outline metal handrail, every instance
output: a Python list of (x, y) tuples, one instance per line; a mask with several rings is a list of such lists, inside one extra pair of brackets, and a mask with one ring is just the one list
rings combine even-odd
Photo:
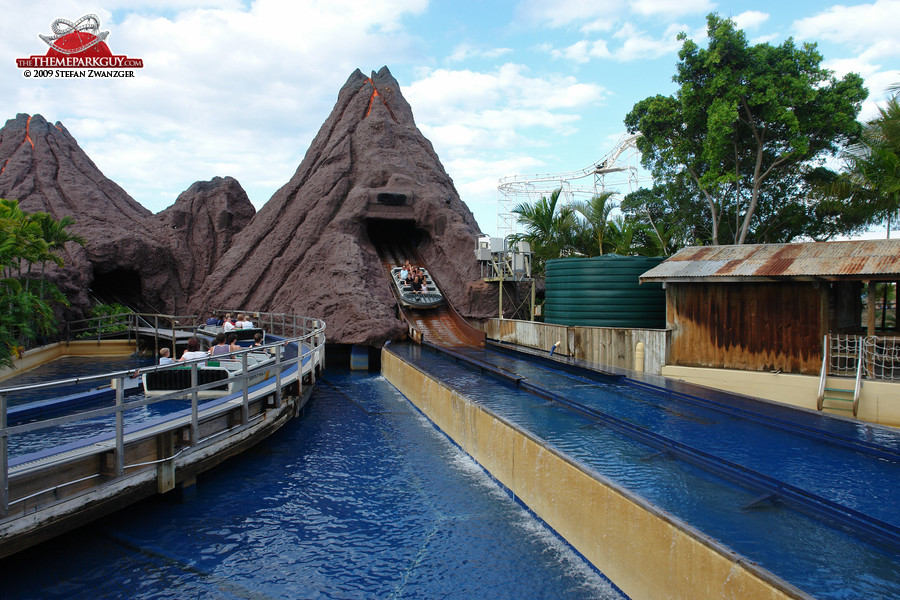
[[(66, 343), (71, 342), (77, 335), (95, 331), (97, 340), (101, 339), (103, 335), (103, 328), (113, 325), (124, 325), (129, 329), (138, 327), (138, 321), (143, 320), (148, 327), (152, 327), (151, 320), (158, 327), (160, 319), (169, 323), (168, 329), (193, 329), (197, 319), (197, 315), (175, 315), (127, 312), (111, 315), (93, 317), (66, 322)], [(185, 325), (178, 324), (183, 321)], [(91, 334), (91, 338), (96, 337)]]
[(857, 369), (852, 408), (852, 413), (855, 418), (858, 412), (858, 407), (861, 394), (862, 377), (864, 360), (863, 359), (863, 351), (864, 345), (860, 344), (858, 347), (859, 356), (857, 362)]
[[(144, 367), (141, 372), (159, 371), (186, 366), (191, 366), (192, 388), (131, 402), (124, 402), (124, 380), (135, 375), (135, 371), (129, 370), (22, 386), (0, 387), (0, 518), (9, 513), (9, 465), (8, 442), (10, 436), (102, 416), (115, 415), (115, 476), (122, 476), (126, 467), (124, 463), (124, 413), (128, 411), (189, 394), (191, 398), (191, 446), (199, 443), (198, 425), (199, 421), (199, 392), (222, 384), (218, 382), (197, 385), (197, 373), (199, 365), (207, 361), (209, 357), (186, 361), (177, 361), (173, 364)], [(8, 414), (7, 395), (17, 391), (52, 388), (75, 383), (111, 380), (116, 392), (116, 401), (114, 406), (88, 410), (8, 427)], [(297, 364), (297, 378), (302, 393), (303, 361), (311, 358), (310, 376), (314, 384), (316, 363), (324, 367), (325, 322), (319, 319), (292, 316), (291, 328), (303, 330), (300, 335), (288, 337), (282, 341), (253, 348), (246, 348), (218, 356), (219, 360), (230, 357), (241, 360), (245, 368), (237, 376), (242, 381), (242, 426), (248, 424), (249, 404), (248, 382), (251, 375), (247, 370), (247, 354), (263, 350), (274, 351), (276, 358), (276, 406), (281, 406), (282, 369)], [(283, 360), (284, 345), (295, 342), (298, 346), (296, 358)], [(283, 318), (283, 327), (287, 329), (287, 320)]]
[(829, 360), (830, 350), (829, 335), (825, 334), (823, 341), (823, 356), (817, 400), (817, 409), (822, 412), (824, 405), (824, 401), (826, 381), (829, 370)]

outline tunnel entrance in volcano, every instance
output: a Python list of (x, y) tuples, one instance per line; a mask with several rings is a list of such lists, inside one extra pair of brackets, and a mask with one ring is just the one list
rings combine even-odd
[(415, 221), (410, 219), (369, 219), (367, 223), (367, 235), (383, 260), (390, 259), (396, 261), (398, 266), (408, 259), (413, 263), (419, 249), (429, 244), (431, 239), (427, 232), (417, 227)]
[(94, 272), (94, 279), (90, 286), (89, 290), (96, 300), (104, 304), (120, 303), (134, 310), (142, 311), (146, 303), (143, 296), (142, 284), (140, 276), (134, 269), (114, 269), (106, 272)]

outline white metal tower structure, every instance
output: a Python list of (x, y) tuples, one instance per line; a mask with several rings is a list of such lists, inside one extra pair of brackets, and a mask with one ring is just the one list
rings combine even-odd
[(613, 191), (623, 195), (637, 190), (639, 186), (639, 176), (640, 154), (635, 143), (640, 134), (625, 134), (613, 149), (598, 161), (584, 169), (568, 172), (510, 176), (500, 179), (498, 186), (498, 234), (503, 238), (518, 232), (518, 224), (513, 209), (520, 203), (535, 203), (542, 197), (549, 197), (556, 189), (561, 189), (560, 202), (567, 205), (578, 199), (586, 200), (605, 191)]

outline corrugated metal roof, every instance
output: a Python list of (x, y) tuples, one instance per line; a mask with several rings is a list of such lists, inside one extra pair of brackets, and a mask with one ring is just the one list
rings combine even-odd
[(656, 267), (646, 272), (640, 277), (640, 281), (663, 281), (683, 279), (724, 278), (788, 278), (792, 277), (836, 279), (864, 279), (869, 277), (900, 280), (900, 239), (782, 244), (766, 244), (686, 247)]

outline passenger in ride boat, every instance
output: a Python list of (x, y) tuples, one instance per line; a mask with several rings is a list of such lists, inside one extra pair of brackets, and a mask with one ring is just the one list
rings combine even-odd
[(168, 347), (164, 347), (159, 350), (160, 359), (159, 360), (159, 365), (171, 364), (175, 362), (170, 355), (170, 351)]
[(226, 337), (225, 333), (221, 332), (216, 335), (215, 340), (215, 345), (210, 349), (209, 354), (212, 356), (216, 356), (222, 354), (226, 354), (231, 351), (228, 344), (226, 342)]
[(187, 361), (207, 357), (207, 352), (200, 350), (200, 345), (199, 340), (195, 337), (188, 339), (188, 340), (186, 349), (179, 361)]
[(227, 334), (227, 342), (229, 347), (229, 351), (233, 352), (242, 349), (237, 343), (237, 334), (233, 333)]
[(234, 325), (236, 329), (242, 329), (244, 326), (244, 314), (242, 313), (238, 313), (236, 318), (234, 322)]
[(402, 267), (401, 265), (401, 269), (399, 272), (399, 278), (401, 282), (405, 282), (409, 276), (409, 264), (408, 259)]
[(263, 337), (261, 333), (255, 333), (254, 336), (253, 342), (250, 347), (260, 347), (263, 345), (262, 342)]
[(420, 276), (416, 276), (413, 280), (412, 284), (413, 292), (417, 294), (421, 294), (425, 292), (423, 286)]
[[(161, 366), (174, 363), (175, 362), (170, 355), (170, 351), (168, 347), (164, 347), (159, 350), (160, 359), (158, 364)], [(130, 377), (133, 379), (141, 376), (141, 369), (136, 369), (130, 373)]]
[(219, 326), (220, 324), (220, 320), (214, 312), (212, 312), (210, 317), (206, 320), (206, 325), (209, 326)]
[(225, 319), (223, 323), (223, 331), (227, 333), (236, 329), (235, 324), (232, 320), (230, 313), (226, 313)]
[(250, 329), (254, 328), (254, 324), (251, 319), (251, 315), (248, 313), (244, 315), (243, 324), (242, 328), (245, 329)]

